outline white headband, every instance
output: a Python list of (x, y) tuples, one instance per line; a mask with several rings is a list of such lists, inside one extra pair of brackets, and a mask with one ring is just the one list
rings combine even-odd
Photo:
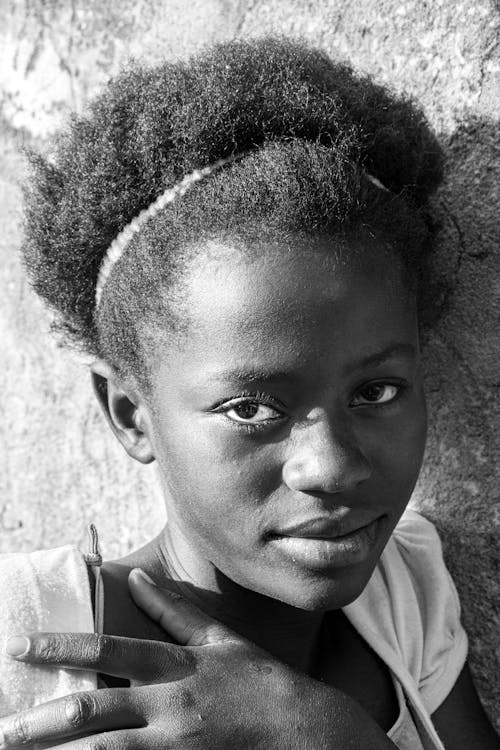
[[(129, 224), (124, 227), (110, 245), (102, 261), (97, 278), (95, 296), (95, 310), (99, 308), (104, 288), (112, 269), (124, 254), (133, 236), (142, 228), (145, 223), (177, 198), (182, 196), (196, 183), (211, 175), (221, 167), (242, 157), (244, 154), (238, 154), (216, 161), (211, 165), (192, 172), (175, 185), (166, 189), (149, 207), (141, 211)], [(364, 171), (365, 177), (377, 187), (386, 192), (390, 192), (376, 177)]]
[(102, 261), (97, 278), (95, 296), (96, 311), (100, 304), (105, 285), (113, 268), (123, 255), (134, 235), (139, 232), (145, 223), (177, 198), (183, 195), (196, 183), (209, 176), (223, 166), (243, 156), (239, 154), (215, 161), (212, 165), (196, 170), (185, 176), (182, 180), (172, 187), (167, 188), (156, 200), (138, 214), (129, 224), (124, 227), (110, 245)]
[(390, 192), (390, 190), (376, 177), (366, 172), (364, 172), (365, 177), (377, 187), (382, 190), (386, 192)]

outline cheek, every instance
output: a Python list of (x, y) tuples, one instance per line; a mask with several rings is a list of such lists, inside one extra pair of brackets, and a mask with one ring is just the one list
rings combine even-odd
[(422, 462), (425, 446), (427, 434), (427, 412), (425, 399), (423, 388), (420, 386), (414, 401), (413, 408), (401, 428), (401, 448), (402, 458), (407, 466), (409, 473), (413, 473), (416, 481)]
[(175, 428), (162, 432), (161, 447), (156, 454), (162, 477), (168, 493), (168, 512), (173, 513), (184, 525), (218, 538), (237, 536), (239, 540), (255, 538), (266, 503), (281, 485), (281, 464), (274, 445), (257, 446), (254, 439), (248, 439), (220, 425), (214, 425), (207, 428), (206, 423), (203, 428), (191, 430), (185, 435)]
[(373, 450), (374, 464), (377, 468), (377, 474), (381, 485), (380, 489), (385, 493), (390, 504), (395, 513), (402, 513), (408, 502), (420, 472), (425, 446), (427, 430), (427, 419), (425, 401), (422, 390), (420, 388), (409, 407), (399, 419), (391, 420), (383, 431), (379, 433), (373, 443)]

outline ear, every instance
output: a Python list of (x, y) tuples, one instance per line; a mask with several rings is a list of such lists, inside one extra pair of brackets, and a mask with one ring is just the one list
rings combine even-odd
[(116, 437), (130, 456), (141, 463), (148, 464), (155, 460), (150, 437), (151, 430), (144, 401), (138, 392), (133, 386), (122, 381), (113, 367), (103, 360), (97, 360), (91, 366), (93, 388), (107, 421)]

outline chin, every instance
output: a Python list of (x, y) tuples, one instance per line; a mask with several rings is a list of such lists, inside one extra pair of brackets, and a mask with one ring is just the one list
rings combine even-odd
[(357, 599), (366, 586), (374, 570), (392, 530), (392, 526), (386, 515), (355, 532), (339, 537), (317, 537), (278, 535), (270, 539), (267, 544), (269, 566), (264, 584), (268, 589), (265, 593), (294, 607), (310, 611), (329, 611), (345, 607)]
[[(356, 566), (357, 570), (353, 567), (343, 568), (336, 571), (334, 576), (328, 577), (309, 576), (297, 577), (292, 580), (286, 590), (283, 585), (268, 595), (298, 609), (309, 611), (330, 611), (343, 608), (358, 598), (366, 586), (371, 576), (374, 566)], [(282, 577), (280, 583), (284, 583)]]

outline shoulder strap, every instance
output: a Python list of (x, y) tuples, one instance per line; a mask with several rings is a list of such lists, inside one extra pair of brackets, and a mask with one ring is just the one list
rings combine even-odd
[(94, 630), (97, 633), (103, 633), (104, 607), (104, 593), (101, 573), (102, 557), (99, 548), (98, 532), (94, 524), (90, 524), (88, 528), (89, 540), (89, 552), (83, 555), (86, 564), (93, 578), (92, 592), (93, 596)]

